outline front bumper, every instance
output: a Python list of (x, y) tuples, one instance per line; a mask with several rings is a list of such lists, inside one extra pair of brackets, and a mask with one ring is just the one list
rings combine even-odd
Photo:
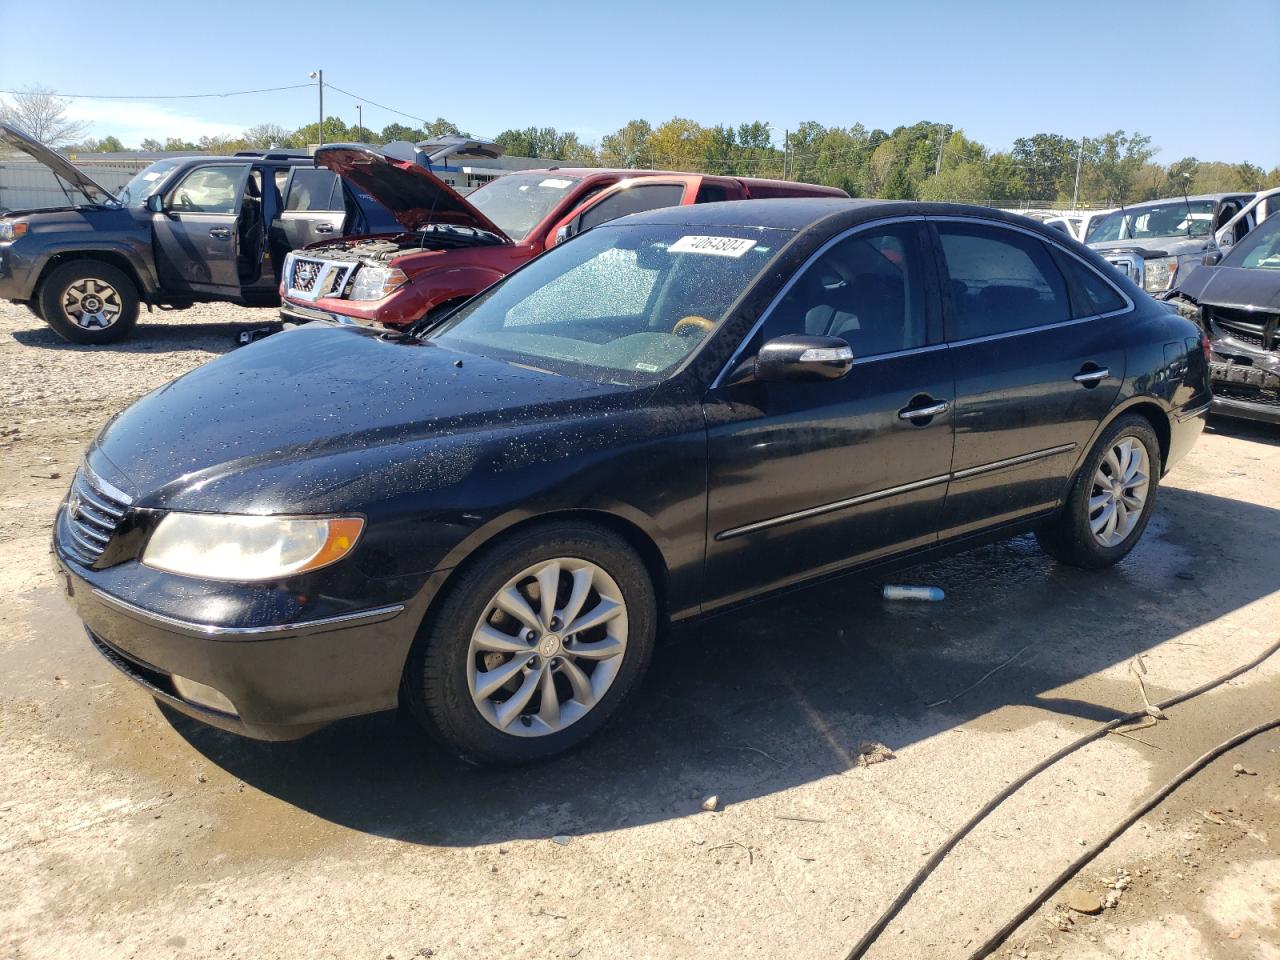
[[(1280, 425), (1280, 373), (1254, 365), (1227, 361), (1216, 353), (1210, 366), (1212, 387), (1214, 394), (1212, 411), (1216, 414)], [(1267, 362), (1264, 356), (1260, 362)]]
[[(229, 627), (203, 624), (148, 610), (115, 596), (89, 580), (85, 571), (55, 543), (55, 559), (69, 598), (95, 647), (106, 659), (158, 699), (185, 714), (213, 726), (256, 739), (271, 740), (295, 739), (341, 718), (393, 709), (397, 704), (402, 670), (417, 627), (412, 603), (396, 604), (310, 620)], [(174, 676), (212, 688), (231, 701), (234, 711), (215, 709), (180, 695)]]

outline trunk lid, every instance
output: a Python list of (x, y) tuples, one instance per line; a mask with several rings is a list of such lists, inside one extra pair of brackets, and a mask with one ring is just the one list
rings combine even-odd
[(108, 200), (118, 202), (115, 195), (78, 169), (65, 157), (55, 152), (16, 127), (0, 121), (0, 141), (11, 147), (27, 154), (48, 168), (56, 175), (74, 186), (93, 204)]
[(413, 232), (429, 224), (443, 224), (475, 228), (494, 234), (509, 242), (510, 238), (492, 221), (436, 176), (416, 162), (395, 159), (363, 145), (338, 144), (321, 147), (315, 152), (315, 162), (335, 172), (371, 195), (407, 229)]

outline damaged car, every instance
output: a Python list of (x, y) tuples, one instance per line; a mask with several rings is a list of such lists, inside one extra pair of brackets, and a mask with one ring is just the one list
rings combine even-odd
[(1151, 295), (1169, 292), (1177, 283), (1180, 272), (1185, 273), (1201, 262), (1206, 254), (1219, 251), (1216, 231), (1233, 220), (1230, 242), (1239, 242), (1255, 223), (1252, 214), (1234, 220), (1254, 197), (1253, 193), (1211, 194), (1165, 199), (1124, 207), (1089, 220), (1083, 240), (1114, 267)]
[(395, 232), (317, 243), (287, 258), (281, 288), (283, 321), (293, 324), (319, 320), (403, 327), (423, 319), (440, 317), (550, 247), (597, 225), (633, 213), (683, 204), (801, 196), (848, 197), (842, 189), (808, 184), (739, 177), (591, 168), (551, 168), (504, 175), (463, 197), (425, 167), (359, 144), (322, 146), (314, 155), (317, 163), (371, 194), (400, 224)]
[(1280, 425), (1280, 216), (1271, 216), (1239, 242), (1218, 262), (1207, 262), (1191, 271), (1167, 300), (1182, 314), (1198, 322), (1209, 335), (1211, 346), (1211, 380), (1214, 396), (1212, 412)]

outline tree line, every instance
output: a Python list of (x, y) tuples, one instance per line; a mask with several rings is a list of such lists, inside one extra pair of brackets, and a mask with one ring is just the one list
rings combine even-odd
[[(540, 158), (568, 165), (642, 168), (788, 179), (841, 187), (853, 196), (971, 202), (993, 205), (1111, 206), (1182, 194), (1253, 190), (1280, 186), (1280, 165), (1268, 171), (1254, 164), (1204, 161), (1188, 156), (1163, 166), (1154, 160), (1157, 150), (1150, 136), (1118, 130), (1080, 139), (1044, 132), (1016, 139), (1009, 150), (990, 149), (951, 124), (923, 121), (888, 130), (863, 126), (829, 127), (812, 120), (782, 132), (762, 121), (708, 126), (677, 116), (655, 127), (645, 120), (633, 120), (591, 144), (574, 132), (544, 126), (505, 130), (493, 138), (509, 155)], [(299, 149), (318, 142), (360, 142), (378, 145), (394, 140), (414, 142), (450, 134), (471, 136), (444, 118), (415, 127), (393, 122), (377, 131), (328, 116), (322, 130), (316, 122), (292, 130), (272, 123), (247, 128), (241, 135), (143, 141), (138, 148), (153, 151), (197, 151), (219, 154), (274, 147)], [(66, 122), (55, 96), (43, 91), (0, 104), (0, 119), (9, 118), (42, 140), (72, 153), (115, 152), (126, 149), (118, 138), (85, 139), (83, 127)]]

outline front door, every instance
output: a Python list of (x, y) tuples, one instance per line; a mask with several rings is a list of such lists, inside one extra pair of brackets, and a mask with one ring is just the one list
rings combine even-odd
[(236, 296), (240, 291), (239, 255), (240, 251), (239, 218), (250, 170), (250, 164), (220, 164), (193, 168), (166, 194), (163, 212), (152, 214), (161, 281), (165, 289)]
[(934, 541), (951, 468), (953, 380), (946, 348), (941, 344), (935, 280), (924, 222), (918, 219), (863, 226), (829, 244), (794, 278), (749, 341), (743, 356), (752, 356), (766, 340), (789, 333), (842, 337), (854, 350), (855, 364), (844, 379), (817, 383), (746, 383), (713, 385), (703, 404), (708, 427), (709, 486), (706, 609), (892, 552), (928, 545)]
[(947, 499), (943, 537), (961, 535), (989, 525), (1013, 521), (1054, 507), (1065, 494), (1069, 478), (1098, 424), (1111, 410), (1124, 376), (1125, 360), (1116, 314), (1128, 310), (1128, 301), (1101, 275), (1063, 249), (1056, 256), (1045, 242), (1031, 232), (988, 221), (936, 219), (948, 307), (947, 333), (956, 383), (954, 476)]

